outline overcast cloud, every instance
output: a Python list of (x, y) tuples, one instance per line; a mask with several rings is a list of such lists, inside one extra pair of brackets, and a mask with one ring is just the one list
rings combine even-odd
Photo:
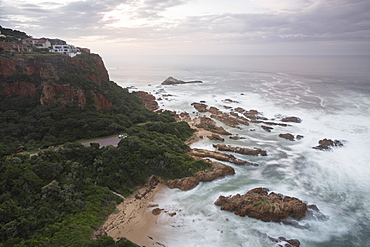
[(61, 38), (76, 45), (90, 47), (97, 53), (116, 53), (118, 49), (123, 54), (164, 54), (210, 54), (295, 55), (299, 54), (312, 55), (324, 54), (331, 55), (370, 54), (370, 0), (285, 0), (278, 1), (258, 0), (230, 1), (222, 0), (109, 0), (62, 1), (22, 0), (7, 1), (2, 0), (0, 4), (0, 26), (21, 30), (35, 37)]

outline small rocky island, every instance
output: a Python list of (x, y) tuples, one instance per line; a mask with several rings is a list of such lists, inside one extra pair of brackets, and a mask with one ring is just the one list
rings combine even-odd
[(219, 196), (218, 200), (214, 202), (215, 205), (220, 206), (222, 210), (233, 212), (237, 215), (251, 217), (266, 222), (279, 222), (299, 226), (299, 225), (287, 220), (289, 218), (299, 220), (311, 214), (317, 214), (317, 218), (325, 219), (325, 216), (321, 214), (315, 205), (308, 205), (297, 198), (271, 192), (266, 188), (256, 188), (249, 191), (244, 195), (236, 194), (236, 195), (227, 197), (223, 196)]
[(170, 76), (166, 80), (161, 83), (161, 85), (167, 85), (184, 84), (199, 83), (203, 83), (203, 82), (198, 80), (192, 81), (185, 81), (179, 80)]

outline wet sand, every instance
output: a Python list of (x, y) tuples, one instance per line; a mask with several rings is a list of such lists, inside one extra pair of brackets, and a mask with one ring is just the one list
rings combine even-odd
[[(161, 225), (169, 224), (171, 212), (166, 212), (160, 209), (160, 205), (156, 204), (151, 204), (157, 197), (160, 193), (163, 195), (168, 187), (161, 183), (158, 183), (154, 188), (146, 185), (133, 194), (129, 197), (124, 199), (122, 203), (118, 205), (116, 209), (119, 212), (110, 215), (107, 220), (94, 234), (95, 236), (108, 235), (117, 241), (122, 237), (124, 237), (140, 246), (165, 246), (161, 243), (164, 238), (165, 240), (166, 233)], [(154, 213), (156, 210), (159, 214)]]

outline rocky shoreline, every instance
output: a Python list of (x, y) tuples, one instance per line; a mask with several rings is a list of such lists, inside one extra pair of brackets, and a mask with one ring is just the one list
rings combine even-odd
[[(270, 192), (265, 188), (254, 188), (243, 195), (237, 194), (233, 196), (219, 196), (218, 200), (214, 202), (215, 205), (220, 206), (221, 210), (231, 211), (240, 216), (246, 216), (268, 222), (279, 222), (296, 227), (303, 228), (308, 227), (299, 224), (299, 220), (312, 216), (316, 219), (325, 220), (326, 218), (318, 209), (315, 205), (309, 205), (297, 198), (282, 195), (278, 193)], [(185, 143), (190, 145), (201, 140), (205, 137), (216, 142), (225, 142), (225, 135), (234, 140), (245, 139), (244, 136), (234, 135), (216, 123), (218, 122), (235, 129), (241, 129), (241, 126), (249, 126), (250, 123), (259, 124), (263, 131), (271, 132), (275, 130), (272, 126), (289, 127), (289, 123), (298, 124), (302, 122), (300, 118), (293, 116), (282, 117), (281, 119), (267, 119), (261, 113), (256, 110), (246, 110), (240, 107), (234, 109), (230, 107), (225, 106), (229, 113), (222, 111), (215, 107), (206, 105), (204, 101), (199, 103), (195, 102), (191, 104), (201, 115), (195, 114), (195, 118), (186, 112), (172, 112), (177, 121), (186, 121), (195, 131), (194, 135)], [(188, 155), (196, 159), (201, 159), (210, 163), (210, 168), (205, 171), (200, 171), (189, 177), (167, 181), (158, 180), (158, 184), (160, 184), (171, 189), (190, 190), (194, 188), (201, 182), (208, 182), (228, 176), (234, 175), (235, 171), (232, 167), (222, 163), (210, 160), (212, 159), (237, 165), (259, 166), (258, 164), (242, 159), (237, 158), (229, 153), (236, 153), (249, 156), (267, 156), (268, 152), (257, 147), (249, 148), (220, 144), (212, 144), (216, 151), (194, 148), (189, 151)], [(343, 146), (343, 142), (336, 140), (324, 139), (319, 141), (319, 145), (313, 148), (319, 150), (328, 151), (335, 147)], [(144, 100), (146, 107), (153, 111), (158, 109), (158, 105), (155, 101), (155, 97), (146, 93), (138, 93)], [(283, 237), (275, 238), (268, 237), (272, 242), (280, 245), (289, 246), (300, 246), (299, 240), (294, 239), (288, 240)], [(280, 133), (276, 136), (289, 141), (298, 141), (302, 139), (302, 135), (295, 135), (288, 133)], [(137, 192), (133, 197), (140, 201), (147, 204), (150, 200), (145, 195), (141, 196), (141, 192)], [(156, 206), (152, 211), (152, 215), (159, 215), (164, 210)], [(172, 217), (177, 213), (166, 212)], [(228, 99), (224, 102), (234, 102), (232, 99)], [(128, 231), (138, 231), (135, 227)], [(128, 235), (121, 235), (131, 240)], [(111, 236), (109, 231), (104, 232)], [(249, 131), (257, 131), (254, 128)], [(149, 210), (147, 205), (145, 211)], [(151, 242), (150, 244), (161, 244)]]

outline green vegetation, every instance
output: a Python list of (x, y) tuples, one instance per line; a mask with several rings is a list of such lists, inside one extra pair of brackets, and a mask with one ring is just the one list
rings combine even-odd
[[(190, 137), (193, 131), (186, 122), (177, 123), (170, 112), (164, 112), (159, 114), (148, 111), (138, 96), (105, 79), (94, 60), (96, 55), (78, 55), (73, 59), (60, 56), (46, 57), (36, 56), (25, 59), (23, 64), (16, 67), (17, 73), (1, 79), (2, 84), (13, 85), (19, 82), (30, 83), (35, 86), (37, 96), (32, 98), (0, 95), (0, 247), (21, 246), (137, 246), (124, 239), (115, 242), (111, 237), (102, 237), (97, 240), (91, 240), (92, 231), (99, 227), (122, 199), (111, 192), (114, 191), (124, 195), (129, 195), (140, 185), (146, 183), (149, 176), (154, 175), (160, 176), (164, 179), (173, 179), (191, 175), (210, 166), (207, 162), (195, 160), (186, 154), (190, 148), (182, 142)], [(86, 99), (86, 103), (82, 108), (73, 100), (62, 107), (59, 103), (57, 94), (55, 102), (42, 106), (39, 101), (43, 86), (41, 82), (53, 85), (69, 85), (78, 90), (82, 90), (91, 94)], [(96, 144), (86, 147), (74, 142), (78, 140), (110, 135), (124, 132), (129, 136), (121, 140), (117, 147), (110, 146), (102, 147)], [(51, 64), (57, 68), (57, 76), (48, 79), (42, 78), (40, 73), (24, 73), (24, 67), (26, 63), (41, 64), (47, 68)], [(102, 94), (112, 103), (111, 107), (97, 111), (92, 94)], [(25, 153), (15, 154), (21, 145), (25, 149), (37, 151), (36, 155), (30, 156)], [(65, 144), (57, 149), (47, 147)], [(92, 77), (99, 78), (95, 80), (87, 79)], [(74, 66), (66, 62), (73, 61)]]
[(100, 148), (98, 144), (92, 144), (89, 148), (73, 142), (68, 144), (55, 151), (49, 150), (42, 151), (30, 158), (21, 154), (3, 157), (0, 162), (0, 216), (1, 223), (0, 236), (3, 246), (112, 246), (110, 245), (94, 245), (96, 241), (90, 240), (92, 230), (98, 228), (107, 215), (113, 211), (116, 203), (122, 200), (110, 191), (115, 191), (124, 195), (129, 195), (137, 185), (145, 183), (148, 177), (153, 174), (168, 179), (172, 179), (190, 175), (199, 170), (207, 168), (208, 164), (202, 161), (196, 161), (186, 154), (189, 148), (182, 141), (180, 136), (167, 132), (177, 132), (186, 128), (185, 123), (157, 123), (155, 128), (152, 123), (132, 127), (127, 130), (131, 135), (120, 142), (117, 148), (110, 146)]
[[(113, 82), (107, 81), (101, 74), (94, 59), (101, 59), (98, 55), (93, 54), (76, 56), (72, 59), (68, 57), (60, 56), (45, 57), (39, 56), (27, 58), (24, 63), (33, 64), (41, 64), (47, 66), (51, 64), (59, 70), (57, 76), (47, 78), (45, 83), (67, 85), (81, 91), (86, 92), (86, 103), (83, 108), (79, 107), (74, 99), (61, 109), (58, 99), (63, 97), (64, 90), (56, 94), (55, 103), (41, 106), (39, 97), (42, 93), (41, 77), (39, 73), (25, 74), (23, 66), (16, 66), (17, 72), (3, 80), (6, 85), (13, 85), (19, 81), (31, 83), (35, 86), (37, 97), (30, 98), (5, 96), (0, 94), (0, 156), (12, 154), (18, 147), (25, 146), (29, 151), (83, 139), (105, 136), (127, 131), (127, 129), (135, 124), (151, 121), (174, 122), (173, 117), (168, 113), (157, 114), (146, 110), (143, 103), (135, 93), (130, 93)], [(107, 109), (97, 111), (93, 95), (97, 93), (106, 97), (113, 105)], [(86, 76), (100, 78), (101, 85)], [(81, 66), (71, 66), (72, 61)]]
[(127, 103), (115, 104), (111, 107), (107, 109), (98, 111), (91, 105), (83, 109), (74, 104), (70, 104), (65, 108), (60, 108), (53, 104), (42, 107), (36, 99), (18, 98), (14, 97), (0, 96), (0, 155), (7, 155), (13, 153), (19, 146), (23, 146), (30, 150), (52, 146), (82, 139), (105, 136), (127, 131), (127, 129), (135, 124), (150, 121), (161, 121), (168, 122), (174, 120), (167, 114), (156, 114), (145, 110), (137, 96), (122, 90), (117, 97), (117, 101), (127, 101)]
[(4, 35), (7, 37), (0, 37), (0, 41), (17, 41), (21, 39), (29, 38), (30, 36), (23, 32), (17, 30), (13, 30), (9, 28), (5, 28), (1, 26), (0, 25), (0, 30), (2, 35)]

